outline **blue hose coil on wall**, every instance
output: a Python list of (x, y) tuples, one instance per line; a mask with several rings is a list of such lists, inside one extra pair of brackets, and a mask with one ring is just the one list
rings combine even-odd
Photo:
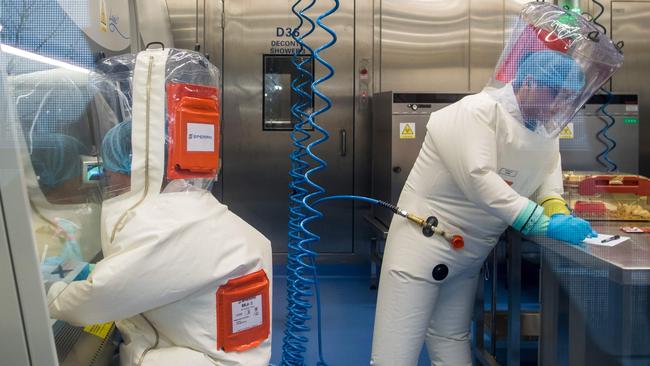
[(608, 132), (611, 127), (615, 124), (615, 118), (610, 114), (606, 110), (611, 101), (612, 93), (604, 88), (602, 89), (606, 94), (605, 102), (599, 107), (598, 111), (604, 115), (604, 121), (606, 126), (597, 133), (597, 139), (607, 147), (604, 151), (597, 155), (597, 160), (608, 169), (609, 172), (613, 172), (618, 170), (618, 166), (609, 157), (609, 153), (617, 147), (616, 141), (609, 137)]
[[(304, 13), (314, 5), (315, 0), (309, 1), (302, 9), (297, 10), (302, 0), (298, 0), (292, 7), (293, 13), (297, 16), (299, 23), (292, 33), (292, 37), (300, 46), (299, 54), (306, 50), (309, 55), (301, 60), (296, 53), (292, 61), (298, 72), (298, 76), (292, 82), (292, 89), (299, 99), (291, 108), (292, 116), (299, 121), (294, 127), (291, 137), (294, 148), (291, 154), (289, 231), (287, 273), (287, 315), (285, 335), (283, 341), (282, 365), (304, 365), (308, 339), (305, 334), (311, 328), (306, 324), (311, 318), (309, 311), (311, 307), (310, 299), (315, 293), (317, 304), (318, 340), (319, 365), (325, 365), (322, 348), (320, 302), (320, 295), (315, 258), (318, 254), (310, 247), (320, 240), (319, 236), (308, 229), (309, 223), (323, 217), (322, 213), (313, 206), (313, 201), (325, 193), (325, 189), (312, 180), (312, 175), (327, 168), (327, 163), (314, 153), (314, 148), (329, 139), (329, 133), (315, 122), (318, 116), (328, 111), (332, 105), (332, 101), (318, 89), (319, 85), (332, 77), (335, 71), (333, 67), (321, 57), (321, 53), (335, 44), (337, 40), (335, 32), (323, 23), (324, 19), (336, 11), (339, 6), (339, 0), (334, 0), (334, 6), (319, 16), (315, 22)], [(315, 31), (315, 23), (332, 37), (330, 41), (313, 51), (303, 40)], [(326, 74), (314, 82), (312, 73), (304, 67), (313, 59), (327, 70)], [(307, 87), (311, 84), (312, 93), (324, 102), (323, 107), (308, 114), (308, 109), (312, 104), (312, 96)], [(309, 29), (300, 36), (304, 24), (309, 23)], [(313, 137), (309, 130), (319, 133), (320, 137)]]
[[(283, 339), (283, 346), (282, 365), (289, 365), (305, 363), (302, 354), (306, 349), (305, 343), (309, 340), (302, 334), (310, 329), (305, 323), (310, 319), (308, 312), (311, 306), (308, 298), (312, 296), (311, 287), (313, 283), (312, 276), (312, 259), (314, 254), (302, 247), (303, 233), (299, 225), (306, 216), (303, 204), (303, 199), (309, 192), (305, 185), (304, 175), (309, 167), (309, 162), (304, 160), (307, 155), (305, 142), (309, 140), (310, 134), (304, 129), (309, 117), (308, 109), (312, 104), (312, 95), (310, 91), (305, 89), (313, 82), (313, 74), (304, 66), (313, 60), (312, 49), (302, 41), (314, 31), (316, 23), (302, 14), (314, 5), (315, 0), (297, 12), (300, 1), (293, 5), (292, 10), (299, 20), (299, 24), (292, 33), (292, 37), (300, 46), (299, 54), (306, 52), (307, 56), (301, 61), (296, 53), (291, 60), (298, 73), (298, 77), (292, 81), (292, 89), (299, 99), (291, 108), (292, 117), (299, 121), (295, 125), (291, 135), (292, 142), (294, 149), (291, 153), (290, 187), (291, 193), (289, 197), (289, 227), (287, 276), (287, 290), (288, 308), (285, 335)], [(297, 35), (302, 31), (305, 19), (311, 27), (301, 36)]]
[[(598, 132), (596, 136), (598, 140), (606, 146), (604, 151), (597, 155), (596, 159), (600, 162), (599, 163), (606, 167), (609, 172), (618, 171), (618, 166), (609, 158), (609, 154), (617, 145), (615, 140), (611, 139), (607, 133), (611, 127), (615, 124), (615, 118), (610, 114), (606, 110), (611, 101), (612, 93), (608, 90), (604, 88), (600, 89), (606, 94), (605, 101), (598, 110), (601, 114), (605, 116), (605, 122), (606, 126)], [(590, 21), (600, 28), (603, 35), (607, 35), (607, 30), (605, 26), (598, 22), (598, 19), (603, 15), (605, 8), (598, 0), (591, 0), (595, 5), (599, 7), (599, 13)]]

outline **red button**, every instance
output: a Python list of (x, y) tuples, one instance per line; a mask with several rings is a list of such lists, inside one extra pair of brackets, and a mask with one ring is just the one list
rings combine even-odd
[(455, 235), (452, 238), (451, 243), (452, 247), (457, 250), (460, 249), (464, 248), (464, 239), (461, 237), (463, 236)]

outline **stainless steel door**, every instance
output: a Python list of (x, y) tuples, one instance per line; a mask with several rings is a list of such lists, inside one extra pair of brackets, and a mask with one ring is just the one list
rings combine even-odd
[[(650, 15), (650, 2), (627, 2), (613, 1), (611, 5), (612, 13), (611, 23), (612, 37), (615, 41), (622, 40), (626, 43), (623, 49), (626, 55), (622, 68), (614, 75), (612, 85), (614, 91), (638, 94), (639, 98), (639, 114), (640, 118), (639, 129), (640, 141), (646, 141), (650, 134), (650, 126), (647, 119), (650, 111), (650, 89), (648, 81), (648, 64), (650, 60), (650, 43), (646, 29)], [(639, 173), (646, 176), (650, 175), (650, 144), (642, 142), (639, 146)]]
[(432, 1), (410, 0), (381, 0), (381, 43), (380, 54), (381, 80), (380, 91), (434, 91), (439, 92), (464, 91), (469, 88), (469, 2), (438, 0)]
[[(224, 40), (223, 151), (222, 188), (223, 201), (235, 213), (255, 227), (271, 240), (274, 252), (286, 252), (290, 161), (289, 154), (292, 149), (289, 130), (264, 130), (264, 55), (275, 54), (290, 55), (294, 46), (290, 33), (297, 21), (290, 8), (293, 2), (278, 0), (235, 0), (224, 3)], [(353, 160), (352, 145), (354, 104), (353, 100), (354, 86), (354, 1), (343, 1), (338, 11), (325, 21), (338, 34), (338, 43), (324, 55), (337, 70), (334, 77), (322, 85), (321, 90), (333, 99), (333, 108), (317, 121), (331, 133), (329, 141), (319, 146), (316, 153), (328, 162), (328, 169), (315, 175), (315, 179), (326, 188), (328, 194), (349, 194), (353, 192)], [(315, 226), (315, 231), (323, 236), (316, 248), (320, 253), (353, 253), (353, 211), (351, 202), (328, 202), (321, 207), (326, 215), (325, 221)], [(318, 30), (308, 38), (311, 45), (319, 46), (330, 39), (323, 30)], [(315, 16), (326, 10), (332, 4), (319, 2), (309, 14)], [(288, 77), (275, 77), (268, 73), (267, 82), (281, 82)], [(324, 68), (316, 64), (316, 77), (324, 75)], [(286, 88), (285, 84), (279, 83), (277, 87)], [(317, 102), (316, 108), (322, 105)]]

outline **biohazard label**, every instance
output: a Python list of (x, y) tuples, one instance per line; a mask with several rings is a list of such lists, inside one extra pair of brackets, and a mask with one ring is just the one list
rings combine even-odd
[(262, 295), (257, 295), (257, 296), (237, 301), (232, 303), (232, 332), (235, 333), (243, 331), (247, 329), (253, 328), (261, 325), (263, 321), (262, 308)]
[(416, 128), (415, 123), (400, 123), (400, 139), (415, 139), (416, 137)]
[(83, 328), (84, 331), (88, 333), (92, 334), (103, 339), (107, 338), (110, 331), (113, 325), (113, 322), (109, 322), (105, 323), (97, 324), (87, 326)]
[(187, 123), (187, 152), (213, 152), (214, 150), (215, 130), (214, 125), (205, 123)]
[(568, 123), (560, 133), (559, 138), (562, 139), (574, 139), (574, 124), (572, 123)]

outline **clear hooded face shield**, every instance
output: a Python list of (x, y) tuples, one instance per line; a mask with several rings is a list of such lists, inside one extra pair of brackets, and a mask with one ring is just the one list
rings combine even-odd
[(489, 86), (499, 88), (511, 84), (519, 105), (521, 120), (525, 127), (545, 137), (556, 137), (582, 106), (611, 76), (622, 65), (623, 56), (610, 40), (600, 35), (596, 27), (580, 15), (546, 3), (535, 2), (525, 5), (514, 26), (511, 37), (500, 58)]
[(131, 125), (133, 77), (136, 55), (132, 54), (126, 54), (105, 59), (97, 65), (96, 72), (91, 75), (91, 90), (96, 108), (95, 131), (97, 135), (99, 159), (101, 172), (100, 183), (104, 199), (108, 199), (130, 191), (131, 185), (131, 170), (132, 154)]
[(101, 143), (99, 151), (103, 169), (102, 184), (105, 199), (135, 192), (173, 192), (208, 189), (216, 178), (219, 167), (220, 108), (219, 103), (219, 71), (201, 55), (196, 52), (172, 49), (144, 51), (152, 54), (128, 55), (107, 59), (97, 68), (103, 71), (94, 76), (95, 104), (103, 106), (97, 129)]
[(102, 186), (104, 190), (105, 197), (110, 198), (128, 192), (130, 188), (132, 153), (132, 145), (131, 140), (132, 124), (130, 120), (126, 120), (117, 124), (107, 131), (102, 140), (101, 151), (103, 173), (102, 178)]

